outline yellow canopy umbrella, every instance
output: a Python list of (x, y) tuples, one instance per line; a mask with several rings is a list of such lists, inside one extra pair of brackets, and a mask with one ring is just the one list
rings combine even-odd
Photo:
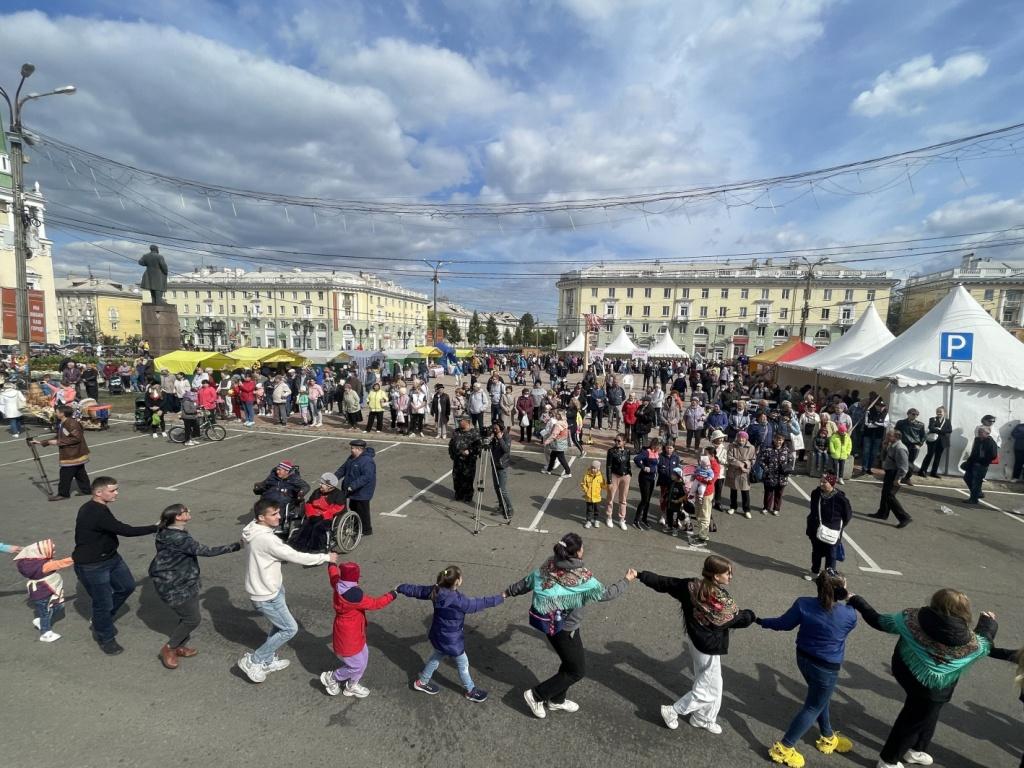
[(156, 371), (166, 370), (173, 374), (180, 373), (190, 375), (194, 373), (197, 367), (210, 368), (218, 370), (228, 367), (235, 367), (239, 364), (231, 358), (221, 353), (205, 351), (194, 351), (178, 350), (158, 357), (154, 361), (154, 366)]
[(476, 352), (471, 348), (457, 348), (455, 352), (456, 357), (462, 359), (467, 359), (472, 357)]
[(305, 363), (305, 358), (298, 354), (283, 348), (242, 347), (228, 353), (229, 357), (236, 361), (249, 367), (254, 363), (281, 363), (301, 365)]
[(442, 356), (442, 351), (433, 346), (427, 346), (419, 346), (414, 349), (423, 356), (428, 357)]

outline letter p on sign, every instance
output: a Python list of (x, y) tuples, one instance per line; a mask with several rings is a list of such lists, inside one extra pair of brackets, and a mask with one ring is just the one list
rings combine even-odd
[(952, 361), (971, 361), (973, 356), (973, 333), (941, 332), (940, 359)]

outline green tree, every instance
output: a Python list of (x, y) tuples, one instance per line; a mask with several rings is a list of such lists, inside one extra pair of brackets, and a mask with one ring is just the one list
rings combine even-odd
[(522, 315), (520, 319), (517, 331), (519, 334), (519, 343), (529, 346), (536, 343), (536, 339), (535, 332), (536, 322), (532, 314), (528, 312)]
[(503, 333), (502, 338), (502, 343), (506, 346), (512, 346), (514, 342), (513, 334), (510, 329), (506, 328)]
[(492, 314), (491, 316), (489, 316), (484, 330), (485, 342), (490, 346), (497, 345), (500, 339), (500, 335), (495, 318)]
[(483, 326), (480, 320), (478, 312), (475, 309), (468, 325), (468, 339), (471, 344), (476, 344), (479, 336), (483, 334)]
[(554, 329), (546, 329), (539, 332), (539, 346), (544, 347), (551, 347), (555, 346), (556, 340), (556, 333)]
[(81, 341), (88, 342), (95, 344), (97, 339), (97, 329), (95, 323), (91, 320), (87, 319), (83, 319), (76, 324), (76, 329), (78, 336)]

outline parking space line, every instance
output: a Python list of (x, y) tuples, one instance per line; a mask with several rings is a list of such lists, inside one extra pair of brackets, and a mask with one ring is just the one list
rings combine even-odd
[[(185, 447), (180, 445), (178, 447), (158, 454), (138, 459), (98, 470), (92, 470), (95, 475), (124, 467), (165, 457), (173, 454), (177, 454)], [(218, 443), (210, 442), (199, 444), (196, 448), (208, 447)], [(224, 442), (228, 440), (235, 439), (235, 436), (225, 438)]]
[(186, 480), (172, 484), (172, 486), (162, 487), (157, 487), (157, 490), (174, 491), (179, 490), (181, 486), (189, 484), (253, 462), (260, 461), (275, 455), (285, 452), (294, 450), (299, 447), (316, 442), (322, 438), (317, 437), (302, 443), (290, 446), (241, 462)]
[[(902, 576), (902, 572), (880, 568), (876, 562), (844, 531), (843, 536), (843, 540), (847, 543), (859, 554), (863, 561), (867, 563), (869, 567), (859, 566), (860, 570), (867, 572), (889, 575)], [(788, 481), (806, 501), (810, 501), (810, 495), (791, 478)]]
[(395, 442), (375, 452), (375, 456), (383, 453), (393, 448), (403, 444), (399, 442)]
[[(111, 444), (137, 439), (146, 436), (141, 434), (128, 437), (89, 445), (90, 452), (95, 448)], [(0, 464), (0, 468), (26, 462), (34, 461), (33, 457), (22, 459)], [(43, 459), (59, 455), (56, 452), (48, 454), (41, 454), (39, 458)]]
[(419, 491), (397, 507), (389, 512), (384, 513), (380, 516), (386, 516), (402, 518), (408, 517), (404, 514), (400, 514), (400, 511), (442, 482), (451, 475), (453, 470), (450, 470)]
[[(958, 488), (945, 486), (939, 486), (928, 484), (921, 484), (916, 482), (909, 488), (916, 488), (933, 489), (953, 491), (966, 495), (966, 491)], [(987, 490), (984, 492), (1001, 495), (1016, 496), (1024, 498), (1024, 493), (1012, 491)], [(875, 480), (854, 479), (850, 481), (853, 482), (868, 484), (881, 485), (881, 481)]]
[[(983, 499), (978, 499), (979, 503), (1001, 513), (1014, 520), (1021, 523), (1024, 523), (1024, 518), (1020, 515), (1005, 511), (988, 502)], [(959, 493), (969, 498), (969, 492), (963, 489), (953, 489)]]
[[(534, 519), (528, 527), (517, 527), (518, 530), (530, 532), (547, 533), (548, 531), (538, 529), (538, 525), (543, 517), (555, 494), (560, 485), (565, 478), (560, 476), (556, 481), (551, 489), (545, 498)], [(571, 457), (568, 461), (568, 466), (571, 468), (577, 457)]]

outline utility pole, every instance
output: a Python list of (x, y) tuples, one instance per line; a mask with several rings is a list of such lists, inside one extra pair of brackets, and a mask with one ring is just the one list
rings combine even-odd
[(20, 81), (12, 100), (4, 89), (0, 86), (0, 95), (6, 103), (10, 114), (10, 125), (7, 135), (10, 145), (14, 230), (14, 247), (16, 278), (16, 315), (19, 352), (25, 359), (29, 359), (31, 334), (30, 329), (27, 270), (28, 249), (26, 239), (27, 216), (24, 203), (24, 183), (23, 174), (24, 156), (23, 143), (24, 139), (21, 116), (22, 108), (27, 101), (51, 95), (70, 95), (76, 92), (75, 86), (66, 86), (44, 93), (30, 93), (22, 98), (21, 91), (26, 79), (34, 73), (35, 65), (26, 62), (20, 69)]
[(827, 262), (827, 258), (823, 257), (812, 263), (806, 257), (802, 257), (803, 261), (807, 264), (806, 282), (799, 334), (799, 339), (803, 340), (805, 335), (807, 323), (809, 316), (811, 289), (814, 272), (815, 267), (819, 266)]
[(439, 282), (438, 272), (445, 262), (439, 261), (432, 263), (424, 259), (424, 263), (433, 270), (433, 311), (432, 334), (432, 343), (436, 345), (437, 341), (438, 318), (437, 305), (437, 294)]

